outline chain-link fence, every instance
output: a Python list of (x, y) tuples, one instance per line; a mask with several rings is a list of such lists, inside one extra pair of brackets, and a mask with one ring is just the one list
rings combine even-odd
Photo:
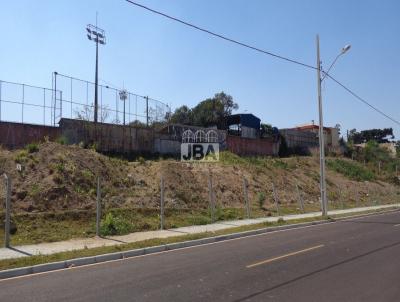
[[(91, 167), (82, 161), (79, 168), (71, 164), (65, 156), (52, 161), (49, 169), (35, 170), (36, 176), (42, 179), (39, 184), (22, 169), (12, 176), (13, 187), (11, 191), (11, 220), (13, 232), (10, 239), (12, 245), (65, 240), (73, 238), (92, 237), (96, 235), (107, 236), (144, 231), (167, 229), (197, 225), (207, 225), (213, 223), (235, 226), (233, 221), (251, 218), (281, 217), (320, 211), (319, 190), (318, 180), (316, 176), (313, 183), (304, 180), (271, 175), (268, 181), (262, 181), (254, 174), (233, 167), (229, 168), (230, 178), (223, 177), (227, 172), (217, 166), (166, 161), (166, 167), (143, 160), (128, 162), (111, 158), (96, 167)], [(349, 181), (345, 183), (333, 183), (328, 175), (328, 206), (331, 216), (337, 210), (400, 203), (400, 191), (398, 186), (386, 182), (376, 181)], [(5, 186), (2, 178), (0, 189), (0, 198), (5, 201)], [(27, 162), (27, 168), (35, 169), (33, 164)], [(4, 228), (0, 237), (4, 245)], [(1, 213), (4, 222), (4, 206)]]
[(0, 121), (17, 122), (52, 126), (60, 119), (60, 105), (62, 92), (58, 90), (24, 84), (10, 82), (0, 80)]
[[(171, 110), (167, 104), (149, 97), (136, 94), (125, 90), (126, 94), (122, 97), (121, 93), (124, 89), (117, 88), (99, 84), (98, 87), (98, 120), (103, 123), (122, 124), (139, 124), (150, 125), (165, 121)], [(78, 119), (93, 121), (94, 115), (95, 83), (54, 72), (53, 77), (53, 88), (62, 91), (62, 99), (60, 103), (60, 116), (65, 118)]]
[[(61, 118), (79, 119), (89, 121), (94, 121), (94, 99), (95, 83), (60, 74), (55, 72), (52, 77), (52, 89), (0, 80), (0, 121), (14, 122), (41, 125), (56, 126)], [(111, 124), (152, 125), (166, 121), (170, 113), (170, 108), (167, 104), (149, 97), (140, 95), (121, 89), (114, 88), (106, 85), (98, 85), (98, 121)]]

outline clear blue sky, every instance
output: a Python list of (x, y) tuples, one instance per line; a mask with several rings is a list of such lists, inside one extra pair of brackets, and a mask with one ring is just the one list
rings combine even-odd
[[(122, 0), (97, 1), (91, 0), (38, 0), (2, 1), (0, 5), (1, 46), (0, 51), (0, 79), (42, 86), (51, 87), (51, 73), (55, 71), (94, 81), (94, 44), (86, 39), (85, 24), (95, 23), (95, 12), (99, 12), (99, 26), (106, 30), (107, 45), (100, 50), (100, 78), (117, 86), (123, 85), (131, 91), (168, 102), (175, 108), (183, 104), (191, 106), (219, 91), (224, 91), (232, 95), (239, 104), (239, 112), (252, 112), (266, 122), (281, 128), (288, 127), (318, 119), (316, 75), (313, 71), (230, 44), (138, 8)], [(345, 44), (351, 43), (352, 49), (337, 62), (331, 74), (371, 102), (400, 121), (400, 2), (396, 0), (371, 1), (341, 0), (332, 1), (258, 0), (137, 0), (143, 4), (252, 45), (310, 64), (315, 65), (315, 34), (320, 33), (322, 64), (327, 67)], [(393, 127), (400, 139), (400, 128), (361, 103), (328, 79), (323, 87), (325, 124), (332, 126), (338, 123), (342, 125), (342, 132), (352, 128)]]

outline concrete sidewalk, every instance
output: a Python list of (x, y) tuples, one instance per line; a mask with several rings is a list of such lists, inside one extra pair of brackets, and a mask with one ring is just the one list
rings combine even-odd
[[(212, 224), (206, 225), (190, 226), (167, 230), (140, 232), (133, 233), (121, 236), (115, 236), (104, 238), (97, 238), (75, 239), (57, 242), (18, 246), (10, 248), (0, 248), (0, 260), (15, 258), (25, 257), (33, 255), (43, 255), (61, 252), (77, 250), (88, 248), (117, 245), (157, 238), (165, 238), (207, 232), (213, 232), (234, 227), (256, 224), (264, 222), (277, 222), (280, 217), (287, 221), (308, 218), (313, 218), (321, 216), (321, 212), (313, 212), (302, 214), (281, 216), (279, 217), (270, 217), (229, 221), (223, 221)], [(335, 215), (367, 212), (367, 211), (391, 208), (400, 208), (400, 204), (385, 205), (329, 211), (328, 215)]]

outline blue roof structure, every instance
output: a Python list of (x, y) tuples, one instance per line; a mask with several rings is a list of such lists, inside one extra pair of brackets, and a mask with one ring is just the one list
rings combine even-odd
[(260, 130), (260, 124), (261, 120), (257, 117), (252, 114), (233, 114), (235, 115), (231, 115), (226, 118), (226, 125), (228, 129), (230, 125), (234, 125), (239, 124), (243, 126)]

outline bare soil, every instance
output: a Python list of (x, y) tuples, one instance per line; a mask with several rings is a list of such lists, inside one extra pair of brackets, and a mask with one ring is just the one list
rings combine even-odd
[[(244, 159), (228, 153), (222, 156), (220, 162), (211, 164), (189, 164), (170, 159), (128, 161), (105, 156), (92, 150), (73, 145), (67, 146), (52, 142), (38, 144), (38, 151), (16, 150), (11, 151), (0, 149), (0, 173), (8, 173), (12, 180), (12, 210), (17, 213), (77, 210), (90, 210), (95, 208), (97, 177), (100, 177), (102, 199), (106, 207), (115, 208), (158, 208), (160, 201), (160, 177), (164, 178), (166, 207), (178, 209), (207, 209), (209, 205), (209, 193), (208, 189), (209, 175), (211, 173), (217, 207), (226, 208), (243, 208), (244, 201), (243, 188), (243, 177), (248, 181), (248, 195), (253, 207), (259, 207), (266, 210), (274, 208), (274, 201), (272, 191), (272, 183), (274, 183), (279, 203), (284, 206), (297, 208), (299, 199), (297, 187), (307, 207), (319, 209), (319, 163), (317, 157), (294, 157), (282, 159), (270, 158)], [(339, 208), (341, 202), (366, 203), (379, 199), (380, 204), (398, 199), (399, 187), (382, 179), (366, 182), (362, 182), (351, 180), (338, 173), (327, 170), (328, 200)], [(2, 181), (0, 187), (0, 197), (3, 201), (6, 192)], [(22, 169), (18, 170), (18, 163)]]

